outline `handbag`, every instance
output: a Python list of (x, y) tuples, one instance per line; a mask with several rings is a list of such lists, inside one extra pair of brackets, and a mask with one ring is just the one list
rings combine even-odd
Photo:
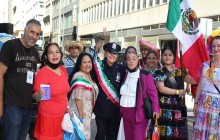
[(153, 116), (152, 104), (150, 98), (145, 98), (144, 95), (144, 90), (141, 76), (140, 75), (140, 80), (142, 89), (142, 93), (144, 104), (144, 112), (147, 119), (151, 119)]
[(152, 136), (152, 140), (159, 140), (160, 138), (160, 129), (158, 127), (158, 123), (156, 118), (154, 128)]

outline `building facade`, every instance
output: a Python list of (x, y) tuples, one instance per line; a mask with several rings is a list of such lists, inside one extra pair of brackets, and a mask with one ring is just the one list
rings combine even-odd
[(0, 7), (0, 23), (12, 23), (12, 19), (13, 7), (13, 0), (0, 0), (0, 4), (1, 2)]
[[(136, 46), (139, 51), (139, 40), (143, 39), (148, 41), (159, 48), (163, 48), (163, 46), (169, 46), (176, 47), (176, 39), (173, 34), (168, 31), (165, 26), (167, 16), (169, 0), (94, 0), (81, 0), (79, 4), (80, 5), (79, 26), (79, 30), (78, 34), (81, 38), (81, 40), (88, 40), (92, 38), (96, 38), (101, 35), (102, 29), (103, 27), (107, 27), (107, 29), (110, 33), (109, 37), (106, 41), (114, 42), (113, 41), (120, 43), (124, 49), (129, 45)], [(214, 29), (220, 26), (219, 17), (220, 19), (220, 11), (216, 9), (218, 9), (218, 0), (213, 0), (209, 2), (202, 0), (193, 0), (193, 7), (197, 14), (198, 18), (209, 18), (213, 19), (213, 29)]]
[[(67, 41), (77, 40), (77, 31), (78, 17), (79, 5), (78, 0), (51, 0), (51, 6), (52, 14), (50, 15), (51, 17), (51, 24), (52, 28), (51, 33), (51, 40), (49, 41), (56, 42), (63, 48), (63, 47)], [(64, 49), (63, 50), (64, 52)]]
[(43, 19), (44, 25), (44, 29), (43, 36), (45, 45), (46, 44), (50, 42), (51, 42), (52, 36), (52, 5), (51, 0), (46, 0), (44, 1), (45, 5), (44, 4), (45, 8), (45, 17)]
[[(38, 19), (36, 20), (40, 21), (42, 27), (42, 31), (44, 31), (44, 27), (43, 18), (45, 13), (44, 2), (43, 0), (14, 0), (13, 3), (13, 17), (14, 31), (14, 35), (19, 38), (20, 37), (23, 35), (23, 31), (27, 21), (34, 18), (34, 19)], [(43, 46), (43, 43), (42, 36), (40, 36), (39, 40), (37, 43), (38, 46), (41, 47)]]

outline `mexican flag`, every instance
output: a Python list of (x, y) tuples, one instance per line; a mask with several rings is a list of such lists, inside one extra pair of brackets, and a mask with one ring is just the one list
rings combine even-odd
[[(166, 26), (168, 30), (174, 34), (181, 43), (182, 45), (182, 49), (183, 67), (188, 69), (189, 70), (189, 74), (198, 82), (199, 81), (198, 72), (199, 69), (202, 63), (209, 60), (209, 58), (207, 50), (204, 41), (203, 35), (202, 35), (196, 13), (192, 7), (191, 0), (170, 0)], [(180, 68), (180, 62), (179, 55), (180, 57), (179, 53), (176, 58), (176, 66)], [(178, 47), (177, 52), (179, 52), (179, 48)]]

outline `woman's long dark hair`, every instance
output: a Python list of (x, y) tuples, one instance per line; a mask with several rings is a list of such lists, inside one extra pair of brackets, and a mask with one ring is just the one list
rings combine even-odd
[(41, 68), (46, 65), (46, 61), (47, 61), (46, 57), (48, 53), (49, 47), (53, 45), (57, 46), (57, 48), (58, 48), (61, 55), (61, 62), (62, 60), (63, 54), (59, 47), (60, 46), (56, 43), (50, 43), (44, 46), (44, 52), (42, 54), (40, 61), (41, 65), (40, 68)]
[(161, 54), (161, 63), (164, 67), (164, 61), (163, 63), (162, 57), (165, 51), (166, 50), (170, 50), (172, 53), (174, 57), (173, 64), (175, 64), (175, 54), (173, 49), (169, 47), (164, 47), (166, 48), (162, 49)]
[(89, 53), (85, 52), (82, 52), (78, 57), (75, 65), (72, 72), (71, 73), (68, 80), (69, 84), (71, 83), (73, 77), (76, 72), (80, 71), (80, 67), (82, 62), (82, 60), (84, 57), (85, 56), (89, 56), (91, 60), (92, 64), (92, 70), (90, 71), (90, 75), (93, 81), (97, 83), (98, 81), (95, 70), (94, 69), (94, 65), (92, 57)]

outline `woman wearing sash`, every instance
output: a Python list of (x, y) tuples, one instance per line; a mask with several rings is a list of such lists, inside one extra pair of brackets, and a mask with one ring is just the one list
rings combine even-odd
[(162, 61), (163, 67), (159, 70), (155, 72), (155, 78), (158, 91), (159, 95), (159, 102), (161, 109), (161, 116), (158, 121), (158, 122), (160, 129), (160, 140), (165, 140), (169, 139), (176, 140), (187, 140), (188, 138), (187, 123), (187, 112), (185, 104), (184, 105), (185, 102), (182, 97), (186, 92), (186, 90), (182, 88), (182, 75), (180, 74), (185, 74), (184, 75), (184, 81), (191, 84), (195, 84), (195, 82), (193, 78), (187, 74), (186, 70), (184, 70), (184, 73), (181, 72), (181, 69), (176, 68), (174, 64), (174, 56), (175, 56), (173, 52), (170, 48), (164, 48), (162, 51)]
[(200, 75), (200, 81), (197, 88), (196, 96), (194, 102), (194, 109), (193, 109), (195, 117), (192, 135), (192, 140), (219, 140), (220, 138), (220, 128), (219, 124), (220, 118), (220, 68), (220, 29), (215, 29), (217, 30), (214, 30), (209, 38), (207, 43), (209, 51), (213, 54), (213, 59), (210, 61), (204, 62), (202, 65)]
[(75, 112), (77, 116), (81, 118), (83, 123), (84, 129), (83, 133), (86, 139), (86, 140), (90, 140), (91, 138), (91, 120), (95, 102), (97, 96), (98, 90), (98, 88), (96, 84), (97, 78), (96, 80), (96, 75), (94, 70), (92, 58), (90, 54), (84, 52), (79, 55), (76, 64), (70, 76), (70, 79), (72, 79), (71, 84), (71, 96), (69, 102), (69, 106), (71, 111)]
[(120, 90), (121, 85), (125, 75), (125, 67), (122, 65), (117, 63), (118, 53), (121, 49), (121, 46), (114, 42), (112, 43), (106, 43), (103, 47), (103, 48), (105, 52), (105, 58), (102, 60), (99, 59), (97, 53), (100, 48), (102, 45), (104, 40), (107, 35), (106, 28), (103, 28), (103, 31), (102, 36), (97, 43), (95, 47), (90, 48), (90, 54), (91, 54), (93, 58), (94, 66), (98, 82), (97, 84), (99, 89), (99, 93), (95, 104), (94, 111), (96, 121), (97, 129), (96, 140), (117, 140), (118, 131), (120, 122), (119, 100), (120, 96), (119, 92)]

